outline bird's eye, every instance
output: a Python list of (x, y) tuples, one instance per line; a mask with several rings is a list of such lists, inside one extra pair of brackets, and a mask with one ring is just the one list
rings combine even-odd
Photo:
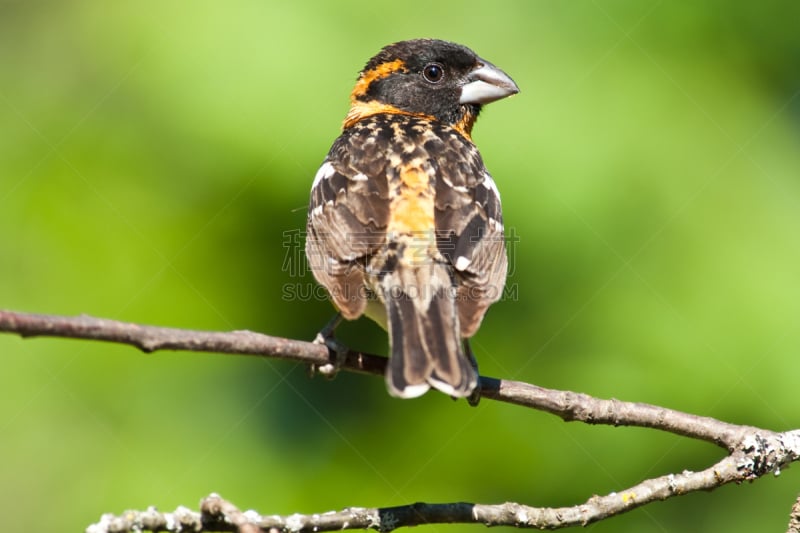
[(431, 63), (426, 65), (423, 69), (422, 73), (424, 78), (431, 83), (437, 83), (441, 81), (444, 77), (444, 69), (441, 64), (435, 63)]

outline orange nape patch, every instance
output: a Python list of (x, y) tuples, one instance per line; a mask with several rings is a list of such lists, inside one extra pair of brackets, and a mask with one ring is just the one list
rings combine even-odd
[(351, 100), (355, 100), (360, 97), (366, 94), (371, 83), (376, 80), (384, 78), (395, 72), (402, 71), (406, 71), (405, 64), (401, 59), (396, 60), (380, 64), (374, 68), (361, 74), (351, 94)]
[(435, 247), (433, 236), (435, 227), (434, 214), (434, 192), (430, 177), (419, 165), (405, 165), (399, 169), (399, 180), (391, 184), (393, 197), (390, 208), (390, 217), (387, 228), (387, 234), (408, 234), (416, 237), (421, 236), (427, 236), (425, 245), (429, 239)]
[(362, 119), (379, 114), (395, 114), (413, 116), (433, 120), (433, 117), (422, 113), (415, 113), (402, 110), (394, 106), (374, 100), (366, 102), (358, 100), (354, 100), (343, 122), (343, 129), (347, 129)]

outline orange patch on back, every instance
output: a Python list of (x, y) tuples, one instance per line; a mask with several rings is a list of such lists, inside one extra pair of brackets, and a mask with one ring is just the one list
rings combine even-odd
[(400, 169), (399, 182), (393, 188), (394, 197), (391, 202), (390, 215), (387, 230), (388, 234), (409, 234), (416, 238), (425, 239), (419, 243), (426, 246), (434, 242), (433, 235), (435, 227), (434, 216), (434, 197), (430, 176), (420, 166), (405, 166)]
[(404, 61), (397, 59), (396, 60), (380, 64), (376, 67), (368, 71), (362, 73), (357, 82), (351, 94), (351, 101), (366, 94), (371, 83), (376, 80), (386, 77), (395, 72), (406, 70)]

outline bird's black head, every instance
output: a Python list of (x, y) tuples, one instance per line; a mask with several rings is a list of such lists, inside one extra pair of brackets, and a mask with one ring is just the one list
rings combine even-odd
[(352, 123), (366, 116), (383, 112), (403, 113), (426, 116), (455, 127), (468, 136), (482, 105), (516, 93), (520, 90), (508, 75), (464, 46), (440, 40), (418, 39), (395, 43), (385, 47), (366, 64), (351, 95), (352, 106), (344, 125)]

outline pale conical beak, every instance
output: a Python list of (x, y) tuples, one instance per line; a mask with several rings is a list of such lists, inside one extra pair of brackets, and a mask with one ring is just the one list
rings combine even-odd
[(479, 66), (472, 70), (467, 77), (468, 82), (463, 86), (459, 103), (464, 104), (486, 104), (501, 99), (519, 92), (519, 88), (511, 78), (501, 70), (487, 61), (479, 60)]

